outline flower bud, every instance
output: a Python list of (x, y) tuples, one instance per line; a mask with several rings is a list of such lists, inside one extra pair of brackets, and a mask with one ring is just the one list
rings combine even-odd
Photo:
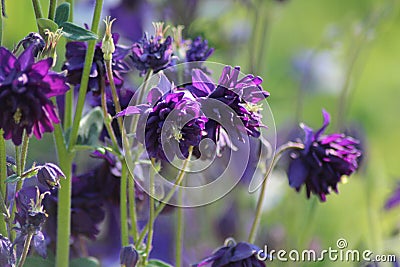
[(133, 245), (129, 245), (129, 246), (124, 247), (121, 249), (120, 258), (120, 263), (122, 266), (129, 267), (135, 267), (139, 259), (139, 255), (137, 251), (135, 249)]
[(102, 49), (104, 60), (112, 60), (112, 55), (115, 51), (115, 47), (111, 31), (112, 25), (115, 20), (116, 19), (110, 20), (110, 16), (107, 16), (105, 20), (102, 20), (105, 22), (106, 26), (105, 34), (103, 38), (102, 45), (101, 49)]

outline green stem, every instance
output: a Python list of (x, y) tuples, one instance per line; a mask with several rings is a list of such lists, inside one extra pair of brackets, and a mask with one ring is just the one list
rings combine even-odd
[(2, 45), (3, 35), (3, 9), (4, 8), (3, 5), (4, 1), (2, 1), (0, 5), (0, 46)]
[(308, 208), (308, 210), (305, 216), (303, 216), (304, 220), (303, 224), (299, 227), (304, 230), (300, 232), (299, 237), (299, 249), (307, 249), (306, 244), (307, 246), (308, 239), (307, 241), (307, 236), (309, 236), (311, 231), (312, 231), (316, 216), (316, 212), (318, 205), (318, 199), (319, 198), (315, 197), (311, 200), (311, 204)]
[(149, 202), (150, 200), (149, 207), (149, 219), (148, 223), (149, 225), (149, 229), (147, 239), (147, 243), (145, 257), (145, 265), (147, 265), (148, 260), (151, 249), (153, 236), (154, 229), (153, 229), (155, 218), (154, 210), (155, 206), (154, 193), (154, 181), (155, 171), (153, 165), (155, 164), (155, 160), (156, 159), (152, 158), (152, 166), (150, 166), (150, 171), (149, 192)]
[(30, 244), (33, 236), (33, 233), (31, 232), (29, 232), (26, 238), (24, 245), (23, 251), (21, 255), (21, 257), (18, 264), (18, 267), (22, 267), (24, 265), (27, 255), (29, 251)]
[(74, 98), (74, 87), (72, 86), (70, 86), (70, 90), (65, 94), (64, 113), (64, 129), (67, 129), (71, 127), (72, 123), (72, 114)]
[(21, 152), (21, 163), (20, 161), (21, 167), (21, 172), (22, 174), (25, 170), (26, 161), (28, 152), (29, 144), (29, 138), (25, 131), (24, 131), (22, 143)]
[(50, 0), (49, 7), (48, 15), (48, 19), (53, 20), (54, 20), (55, 12), (57, 5), (57, 0)]
[(182, 252), (183, 244), (184, 224), (184, 213), (182, 205), (183, 201), (183, 192), (181, 188), (178, 192), (178, 205), (179, 205), (176, 212), (176, 228), (175, 245), (176, 251), (175, 266), (177, 267), (181, 267), (182, 265)]
[(4, 237), (8, 236), (6, 220), (8, 220), (9, 215), (6, 207), (5, 200), (4, 196), (6, 196), (6, 188), (5, 181), (7, 177), (6, 150), (5, 141), (3, 135), (3, 131), (4, 130), (0, 129), (0, 204), (1, 210), (5, 217), (4, 220), (0, 220), (0, 232)]
[(130, 175), (128, 175), (128, 192), (129, 210), (131, 225), (131, 231), (130, 233), (133, 238), (135, 245), (138, 238), (137, 222), (136, 205), (136, 198), (135, 185), (134, 178)]
[(248, 240), (249, 243), (253, 243), (255, 240), (256, 234), (258, 230), (260, 221), (261, 219), (263, 202), (266, 190), (267, 181), (270, 174), (281, 156), (283, 152), (284, 152), (291, 149), (304, 149), (304, 144), (289, 142), (285, 144), (278, 148), (272, 160), (271, 164), (266, 173), (264, 177), (263, 183), (261, 189), (256, 208), (256, 211), (252, 225), (249, 235)]
[(122, 163), (121, 179), (120, 184), (120, 217), (121, 237), (121, 241), (122, 247), (129, 245), (128, 229), (127, 210), (127, 167), (124, 161)]
[(33, 6), (36, 19), (41, 18), (43, 18), (43, 15), (41, 5), (39, 0), (32, 0), (32, 2)]
[[(79, 125), (82, 115), (86, 93), (88, 85), (90, 73), (93, 61), (94, 54), (95, 50), (96, 40), (90, 40), (88, 44), (82, 76), (80, 84), (80, 87), (76, 109), (69, 141), (69, 150), (71, 151), (76, 143), (78, 135)], [(103, 0), (96, 0), (96, 1), (92, 23), (91, 31), (97, 34), (98, 32), (99, 24), (103, 2)]]
[[(155, 219), (159, 215), (172, 197), (174, 195), (176, 187), (179, 186), (182, 182), (185, 175), (188, 164), (192, 155), (193, 150), (193, 146), (189, 147), (189, 153), (188, 157), (184, 162), (182, 167), (176, 179), (174, 184), (171, 189), (167, 195), (161, 202), (157, 207), (155, 211)], [(137, 244), (141, 244), (149, 228), (149, 223), (147, 223), (145, 227), (143, 229), (141, 233), (138, 241)]]
[[(111, 60), (104, 60), (105, 62), (107, 75), (110, 85), (112, 93), (112, 96), (116, 112), (117, 113), (121, 112), (121, 107), (118, 96), (114, 81), (112, 69), (112, 64)], [(117, 119), (119, 127), (122, 133), (123, 126), (123, 122), (122, 117), (118, 117)]]

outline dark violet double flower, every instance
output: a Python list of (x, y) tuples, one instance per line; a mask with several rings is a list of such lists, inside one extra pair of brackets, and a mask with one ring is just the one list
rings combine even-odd
[[(145, 145), (149, 157), (162, 160), (172, 159), (175, 155), (180, 158), (187, 158), (189, 154), (189, 148), (198, 146), (202, 138), (205, 125), (207, 120), (201, 111), (199, 103), (195, 101), (189, 92), (173, 92), (177, 88), (172, 88), (172, 84), (162, 75), (158, 89), (153, 87), (148, 96), (148, 104), (144, 104), (136, 106), (130, 106), (116, 116), (140, 114), (138, 122), (139, 127), (136, 133), (138, 141)], [(162, 91), (167, 93), (163, 95)]]
[(0, 112), (1, 116), (0, 121), (0, 128), (4, 129), (4, 139), (11, 139), (15, 145), (20, 145), (22, 141), (22, 136), (24, 129), (29, 136), (33, 133), (39, 140), (45, 132), (52, 132), (54, 129), (53, 123), (59, 123), (56, 108), (50, 99), (51, 97), (64, 94), (69, 88), (63, 76), (54, 72), (50, 71), (53, 61), (51, 57), (34, 63), (34, 46), (30, 46), (17, 58), (9, 51), (5, 47), (0, 47), (0, 104)]
[(189, 48), (186, 52), (186, 61), (188, 62), (203, 61), (207, 60), (210, 55), (214, 52), (214, 48), (209, 48), (207, 40), (203, 40), (200, 36), (197, 36), (191, 43)]
[(164, 39), (160, 36), (153, 37), (152, 35), (149, 39), (146, 33), (143, 38), (138, 42), (133, 44), (131, 57), (134, 67), (140, 71), (141, 75), (144, 75), (150, 68), (155, 73), (167, 67), (170, 63), (173, 50), (172, 47), (172, 38), (169, 36)]
[(0, 234), (0, 266), (9, 267), (15, 266), (16, 260), (15, 253), (12, 247), (12, 244), (8, 238)]
[[(201, 70), (194, 70), (192, 76), (192, 85), (188, 86), (188, 90), (197, 97), (200, 103), (202, 103), (204, 110), (207, 111), (206, 117), (214, 117), (225, 118), (225, 123), (229, 124), (237, 131), (239, 136), (244, 134), (258, 138), (260, 135), (259, 127), (264, 127), (261, 121), (262, 117), (260, 113), (261, 107), (260, 102), (269, 96), (268, 92), (263, 90), (261, 85), (262, 81), (261, 77), (256, 77), (250, 74), (239, 79), (240, 71), (240, 67), (225, 66), (223, 70), (217, 85)], [(218, 134), (222, 125), (214, 120), (209, 120), (206, 125), (207, 137), (211, 139), (215, 142), (219, 138)], [(206, 107), (208, 102), (207, 99), (213, 99), (223, 103), (220, 108), (215, 107), (211, 108)], [(223, 114), (227, 112), (227, 106), (235, 113), (234, 116)], [(240, 119), (241, 123), (235, 121), (236, 118)]]
[[(261, 249), (255, 245), (244, 242), (240, 242), (236, 244), (231, 244), (222, 247), (217, 250), (211, 255), (200, 262), (191, 266), (194, 267), (200, 267), (212, 263), (211, 267), (240, 267), (244, 266), (249, 267), (265, 267), (266, 265), (264, 262), (257, 258), (257, 255)], [(264, 253), (260, 253), (263, 258)]]
[(340, 182), (343, 175), (349, 176), (358, 169), (358, 159), (361, 155), (361, 151), (356, 148), (359, 142), (351, 137), (338, 133), (327, 135), (322, 135), (330, 122), (330, 115), (323, 109), (324, 124), (318, 131), (314, 131), (304, 124), (301, 125), (305, 133), (304, 149), (297, 152), (292, 153), (288, 171), (289, 185), (299, 191), (303, 183), (306, 188), (307, 197), (310, 197), (311, 193), (318, 195), (321, 201), (326, 201), (326, 194), (330, 194), (331, 190), (338, 192), (337, 185)]
[[(73, 85), (79, 85), (81, 81), (87, 47), (86, 42), (69, 42), (66, 46), (66, 61), (61, 69), (67, 70), (67, 81)], [(107, 76), (101, 47), (102, 43), (100, 41), (96, 46), (89, 79), (88, 90), (92, 91), (95, 95), (100, 93), (101, 86), (107, 86), (109, 83)], [(112, 64), (113, 76), (116, 87), (119, 88), (123, 85), (123, 79), (122, 74), (129, 71), (129, 67), (123, 59), (129, 54), (129, 49), (123, 46), (116, 44), (118, 43), (119, 35), (114, 33), (113, 38), (115, 46), (115, 51), (113, 54)]]

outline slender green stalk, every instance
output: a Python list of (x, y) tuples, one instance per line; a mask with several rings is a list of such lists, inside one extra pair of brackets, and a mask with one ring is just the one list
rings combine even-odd
[(261, 189), (256, 208), (256, 212), (249, 235), (248, 240), (249, 243), (253, 243), (255, 240), (256, 234), (258, 230), (262, 212), (263, 201), (265, 196), (267, 181), (270, 174), (281, 156), (283, 152), (284, 152), (291, 149), (304, 149), (304, 144), (289, 142), (285, 144), (278, 148), (272, 160), (271, 164), (266, 173), (264, 177), (264, 180)]
[(126, 199), (127, 193), (127, 167), (124, 161), (123, 163), (122, 161), (121, 181), (120, 188), (120, 219), (121, 235), (121, 239), (122, 247), (129, 245), (128, 229), (127, 210), (127, 197)]
[(24, 265), (27, 255), (29, 251), (30, 244), (33, 236), (33, 233), (31, 232), (29, 232), (26, 238), (24, 245), (23, 251), (21, 255), (21, 257), (18, 264), (18, 267), (22, 267)]
[(69, 21), (72, 22), (73, 22), (74, 14), (74, 0), (66, 0), (67, 3), (70, 3), (70, 12)]
[(48, 15), (48, 19), (53, 20), (54, 20), (55, 12), (57, 5), (57, 0), (50, 0), (49, 7)]
[(7, 177), (6, 156), (6, 152), (5, 141), (3, 135), (3, 131), (4, 130), (0, 129), (0, 204), (1, 210), (5, 217), (4, 220), (0, 220), (0, 232), (4, 237), (8, 236), (7, 228), (6, 219), (8, 220), (8, 211), (5, 204), (6, 188), (5, 181)]
[(72, 123), (72, 113), (74, 102), (74, 89), (72, 85), (69, 91), (65, 94), (64, 113), (64, 129), (67, 129), (71, 127)]
[(183, 202), (183, 192), (181, 188), (178, 192), (178, 205), (179, 205), (176, 211), (176, 226), (175, 245), (176, 253), (175, 262), (175, 266), (177, 267), (181, 267), (182, 265), (182, 253), (183, 245), (184, 225), (184, 211), (182, 206), (181, 208), (181, 206)]
[(23, 138), (22, 142), (20, 163), (21, 167), (21, 172), (22, 174), (25, 170), (26, 161), (28, 152), (29, 144), (29, 139), (28, 134), (27, 136), (25, 129), (24, 131)]
[[(89, 78), (90, 73), (93, 61), (94, 54), (96, 42), (96, 40), (92, 40), (88, 42), (88, 48), (86, 54), (82, 77), (80, 84), (80, 88), (78, 98), (74, 119), (69, 142), (69, 150), (71, 151), (76, 143), (78, 134), (80, 120), (81, 120), (84, 104)], [(98, 32), (99, 24), (103, 2), (103, 0), (96, 0), (96, 1), (92, 23), (91, 31), (97, 34)]]
[(303, 225), (300, 226), (302, 230), (300, 234), (299, 235), (299, 239), (298, 243), (299, 245), (299, 249), (307, 249), (307, 241), (308, 243), (307, 237), (310, 236), (310, 232), (312, 231), (314, 223), (315, 223), (316, 213), (318, 205), (318, 200), (317, 196), (312, 198), (311, 203), (308, 207), (307, 213), (303, 216), (304, 220)]
[(145, 265), (147, 265), (148, 260), (152, 245), (152, 239), (153, 239), (155, 215), (154, 212), (155, 208), (154, 191), (155, 187), (154, 186), (154, 181), (155, 171), (153, 165), (155, 164), (155, 160), (156, 159), (152, 158), (152, 166), (150, 166), (150, 171), (149, 192), (149, 219), (148, 223), (149, 225), (149, 229), (147, 239), (146, 251), (145, 256)]
[(33, 6), (36, 19), (41, 18), (43, 18), (43, 15), (41, 5), (39, 0), (32, 0), (32, 2)]
[(1, 1), (0, 8), (0, 46), (2, 45), (3, 35), (3, 10), (4, 6), (3, 8), (4, 0), (2, 3)]
[(137, 223), (136, 204), (136, 200), (135, 183), (133, 178), (128, 172), (128, 194), (129, 212), (131, 224), (131, 230), (130, 234), (133, 238), (135, 244), (139, 237), (137, 227)]
[[(188, 164), (192, 155), (193, 150), (193, 146), (189, 147), (189, 153), (188, 157), (184, 162), (182, 167), (176, 179), (174, 184), (171, 189), (167, 195), (157, 207), (155, 211), (155, 219), (159, 215), (172, 197), (174, 195), (176, 187), (180, 185), (182, 182), (185, 175)], [(137, 244), (141, 244), (149, 228), (149, 223), (147, 223), (141, 233), (138, 241)]]
[[(112, 96), (116, 112), (117, 113), (121, 112), (121, 106), (119, 100), (113, 77), (112, 68), (112, 64), (111, 60), (104, 60), (105, 62), (107, 75), (110, 85), (112, 92)], [(123, 122), (122, 117), (118, 117), (117, 119), (120, 130), (122, 131), (123, 127)]]

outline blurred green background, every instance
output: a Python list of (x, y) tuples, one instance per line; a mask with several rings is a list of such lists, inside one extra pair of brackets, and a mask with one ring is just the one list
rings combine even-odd
[[(297, 193), (287, 186), (287, 179), (282, 171), (275, 172), (270, 186), (280, 192), (271, 191), (266, 200), (268, 204), (262, 219), (262, 229), (256, 243), (261, 247), (267, 244), (277, 248), (291, 249), (312, 247), (316, 249), (335, 248), (337, 238), (346, 238), (350, 249), (369, 249), (381, 254), (396, 253), (400, 257), (400, 206), (390, 211), (383, 210), (384, 203), (400, 180), (400, 103), (400, 30), (399, 1), (367, 0), (330, 1), (326, 0), (248, 1), (200, 1), (196, 16), (185, 29), (185, 35), (193, 37), (201, 33), (216, 50), (210, 61), (241, 66), (243, 72), (262, 76), (264, 88), (272, 94), (268, 100), (274, 115), (278, 134), (302, 121), (315, 128), (320, 127), (322, 120), (321, 109), (326, 108), (334, 118), (328, 132), (350, 126), (358, 131), (365, 140), (365, 155), (362, 168), (344, 184), (339, 186), (340, 193), (329, 195), (326, 203), (316, 203), (315, 220), (309, 220), (313, 200), (307, 200), (303, 191)], [(246, 193), (246, 188), (239, 188), (218, 202), (188, 212), (198, 219), (203, 230), (186, 228), (187, 257), (192, 261), (207, 256), (202, 253), (220, 245), (223, 240), (215, 232), (213, 222), (223, 215), (233, 200), (239, 198), (240, 217), (235, 218), (240, 225), (236, 239), (245, 239), (251, 223), (256, 197)], [(4, 45), (10, 48), (31, 31), (36, 31), (34, 16), (30, 0), (6, 1), (7, 17), (4, 21)], [(40, 142), (33, 142), (29, 157), (31, 161), (39, 159), (53, 159), (52, 138), (48, 136)], [(275, 261), (267, 266), (361, 266), (360, 263), (280, 263)], [(80, 23), (84, 21), (90, 24), (92, 14), (91, 1), (79, 3), (81, 8), (87, 8), (85, 17), (76, 18)], [(184, 1), (163, 1), (152, 1), (157, 6), (172, 6), (186, 3)], [(148, 21), (164, 19), (156, 11)], [(341, 97), (344, 89), (349, 93), (345, 103)], [(63, 59), (63, 49), (60, 44), (59, 61)], [(47, 1), (41, 1), (43, 10), (47, 10)], [(108, 7), (119, 3), (111, 1), (106, 1)], [(149, 22), (144, 28), (152, 29)], [(201, 233), (194, 237), (192, 233)], [(105, 8), (103, 15), (108, 14)]]

